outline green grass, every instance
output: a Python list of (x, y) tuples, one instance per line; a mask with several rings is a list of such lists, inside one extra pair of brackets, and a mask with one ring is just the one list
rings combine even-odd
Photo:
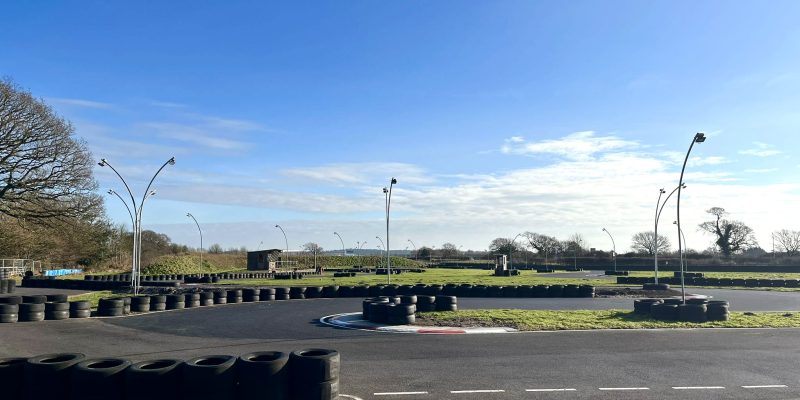
[(92, 308), (96, 308), (100, 299), (103, 298), (108, 298), (130, 296), (130, 294), (121, 292), (116, 294), (115, 292), (106, 290), (107, 291), (97, 291), (79, 295), (69, 296), (68, 300), (71, 301), (89, 300), (92, 304)]
[[(702, 272), (706, 278), (720, 278), (743, 279), (800, 279), (800, 273), (756, 272), (713, 272), (691, 271), (691, 266), (689, 272)], [(628, 276), (635, 277), (654, 277), (654, 273), (651, 271), (631, 271)], [(673, 271), (660, 271), (659, 277), (673, 277)]]
[(731, 312), (729, 321), (716, 321), (699, 324), (695, 323), (659, 321), (623, 310), (592, 311), (585, 310), (571, 311), (519, 310), (499, 309), (501, 310), (471, 310), (452, 312), (437, 312), (418, 314), (418, 323), (424, 325), (458, 326), (509, 327), (523, 331), (544, 330), (565, 330), (671, 328), (789, 328), (800, 327), (800, 314), (776, 312), (753, 313)]
[[(599, 279), (557, 278), (538, 276), (535, 271), (521, 271), (521, 276), (505, 277), (496, 277), (492, 275), (492, 271), (463, 269), (428, 269), (424, 273), (405, 273), (391, 276), (391, 283), (400, 285), (421, 283), (428, 284), (445, 284), (450, 283), (459, 284), (506, 285), (537, 285), (574, 284), (609, 285), (614, 281)], [(274, 280), (270, 279), (258, 280), (240, 280), (222, 281), (223, 285), (266, 285), (299, 286), (352, 285), (364, 285), (385, 284), (387, 280), (387, 275), (359, 275), (355, 277), (334, 278), (332, 273), (326, 273), (321, 277), (307, 277), (301, 280)]]

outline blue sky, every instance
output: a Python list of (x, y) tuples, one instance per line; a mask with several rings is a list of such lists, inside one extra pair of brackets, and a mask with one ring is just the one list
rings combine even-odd
[[(769, 232), (781, 228), (800, 229), (797, 213), (800, 127), (800, 5), (796, 2), (662, 1), (658, 2), (404, 1), (241, 2), (229, 1), (55, 2), (11, 2), (0, 16), (0, 73), (41, 97), (75, 125), (77, 134), (88, 142), (96, 158), (108, 158), (140, 193), (158, 166), (174, 154), (177, 160), (155, 183), (159, 193), (145, 207), (144, 227), (165, 232), (178, 242), (197, 245), (195, 229), (184, 213), (192, 211), (206, 230), (206, 243), (251, 247), (282, 247), (283, 237), (273, 225), (282, 224), (294, 249), (311, 240), (331, 249), (341, 246), (332, 231), (340, 232), (349, 246), (366, 240), (372, 249), (383, 232), (383, 187), (393, 175), (399, 180), (393, 199), (392, 248), (404, 249), (409, 242), (439, 246), (447, 240), (471, 249), (485, 249), (492, 238), (530, 230), (564, 237), (580, 231), (593, 247), (610, 248), (601, 226), (614, 233), (620, 250), (628, 247), (631, 234), (650, 229), (658, 188), (676, 186), (682, 158), (695, 131), (707, 132), (709, 140), (696, 148), (688, 171), (683, 213), (689, 247), (703, 250), (711, 240), (693, 229), (710, 206), (721, 206), (756, 229), (762, 247), (770, 248)], [(102, 190), (123, 188), (109, 170), (97, 167)], [(111, 218), (123, 224), (128, 217), (120, 203), (111, 197), (106, 207)], [(660, 228), (667, 232), (673, 215)]]

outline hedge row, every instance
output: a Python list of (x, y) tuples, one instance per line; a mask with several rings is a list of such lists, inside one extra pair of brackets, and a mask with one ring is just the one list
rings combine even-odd
[(237, 356), (223, 355), (212, 355), (193, 358), (189, 360), (163, 359), (150, 360), (133, 363), (123, 358), (104, 358), (86, 359), (84, 354), (76, 353), (47, 354), (28, 358), (0, 358), (0, 385), (3, 399), (12, 400), (66, 399), (141, 400), (160, 399), (213, 400), (246, 400), (264, 398), (280, 400), (332, 400), (338, 398), (339, 388), (340, 354), (335, 350), (321, 349), (306, 349), (292, 352), (260, 351)]
[[(689, 277), (688, 274), (684, 279), (685, 284), (695, 286), (721, 286), (750, 287), (785, 287), (796, 288), (800, 287), (800, 280), (796, 279), (754, 279), (732, 278), (719, 278)], [(653, 283), (655, 278), (643, 277), (617, 277), (617, 284), (638, 284)], [(664, 283), (674, 285), (680, 285), (681, 281), (680, 277), (665, 277), (659, 279), (659, 283)]]

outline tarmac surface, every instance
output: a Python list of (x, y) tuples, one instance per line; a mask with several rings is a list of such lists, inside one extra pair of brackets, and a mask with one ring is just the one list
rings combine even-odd
[[(287, 351), (320, 346), (339, 350), (342, 356), (341, 392), (362, 399), (780, 399), (800, 398), (800, 373), (796, 372), (800, 353), (800, 329), (603, 330), (466, 335), (430, 335), (396, 334), (339, 329), (319, 324), (318, 317), (361, 310), (360, 299), (344, 299), (318, 299), (224, 305), (117, 318), (99, 318), (0, 325), (0, 356), (27, 356), (53, 352), (78, 351), (91, 357), (120, 356), (135, 360), (169, 357), (185, 358), (207, 354), (239, 354), (259, 350)], [(632, 299), (488, 299), (460, 298), (459, 308), (599, 309), (632, 307)], [(800, 294), (735, 290), (698, 289), (692, 291), (730, 300), (732, 310), (800, 310)]]

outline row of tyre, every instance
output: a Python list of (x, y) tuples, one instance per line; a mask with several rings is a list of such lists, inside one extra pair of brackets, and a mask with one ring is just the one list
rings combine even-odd
[(362, 319), (377, 323), (395, 325), (407, 325), (415, 323), (416, 316), (416, 312), (448, 311), (457, 311), (457, 297), (440, 295), (436, 296), (418, 295), (403, 295), (399, 296), (379, 296), (362, 300)]
[[(27, 277), (22, 280), (22, 286), (30, 288), (51, 288), (81, 290), (115, 290), (130, 287), (131, 281), (92, 281), (73, 279), (55, 279), (55, 277)], [(180, 287), (181, 281), (142, 281), (142, 286), (157, 287)]]
[(12, 279), (0, 279), (0, 294), (7, 294), (14, 293), (16, 289), (16, 281)]
[[(737, 287), (785, 287), (796, 288), (800, 287), (800, 280), (796, 279), (754, 279), (732, 278), (720, 278), (690, 277), (687, 274), (684, 278), (685, 285), (702, 286), (719, 286), (726, 287), (730, 286)], [(654, 282), (654, 278), (644, 277), (617, 277), (617, 284), (642, 284)], [(659, 283), (663, 283), (677, 285), (681, 285), (681, 277), (659, 278)]]
[(306, 349), (291, 352), (263, 351), (244, 354), (238, 357), (230, 355), (208, 355), (187, 360), (169, 359), (153, 359), (134, 363), (123, 358), (106, 358), (86, 359), (85, 354), (75, 353), (48, 354), (27, 358), (12, 358), (0, 359), (0, 386), (3, 400), (73, 399), (78, 400), (242, 400), (263, 399), (286, 400), (332, 400), (338, 398), (339, 390), (340, 354), (334, 349)]
[(91, 303), (87, 301), (83, 301), (67, 302), (67, 295), (27, 295), (25, 296), (10, 296), (0, 297), (0, 323), (33, 322), (48, 320), (62, 320), (70, 318), (88, 318), (91, 314)]
[(679, 298), (669, 298), (665, 299), (640, 299), (634, 301), (634, 314), (648, 315), (655, 319), (665, 321), (674, 321), (700, 323), (711, 321), (727, 321), (729, 318), (729, 302), (724, 300), (692, 299), (687, 299), (685, 303)]

